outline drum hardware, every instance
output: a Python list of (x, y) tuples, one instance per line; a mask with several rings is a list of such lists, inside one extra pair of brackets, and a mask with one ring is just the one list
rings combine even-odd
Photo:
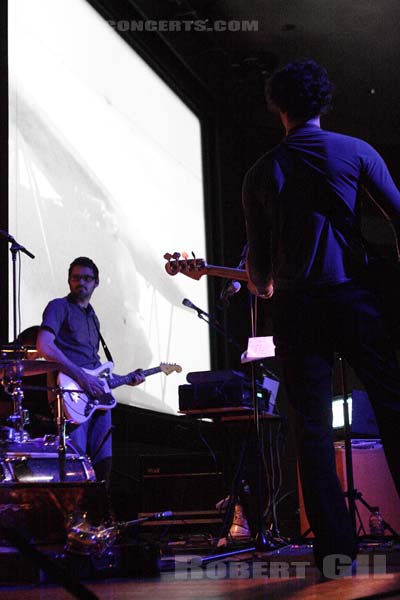
[(64, 411), (63, 398), (63, 390), (59, 387), (56, 392), (57, 404), (57, 415), (56, 420), (58, 435), (58, 445), (59, 467), (59, 473), (60, 481), (64, 481), (66, 473), (65, 470), (66, 464), (65, 460), (66, 450), (66, 420)]
[(71, 515), (67, 528), (68, 531), (66, 549), (68, 552), (85, 555), (101, 556), (110, 548), (125, 531), (146, 521), (155, 520), (170, 519), (174, 516), (172, 511), (165, 511), (125, 522), (119, 522), (107, 520), (103, 522), (98, 526), (94, 526), (89, 522), (87, 513), (82, 513), (78, 515)]
[[(13, 414), (7, 418), (7, 423), (10, 427), (5, 436), (10, 441), (24, 441), (30, 438), (25, 426), (29, 424), (29, 411), (23, 408), (24, 392), (25, 389), (41, 390), (55, 389), (41, 386), (23, 386), (23, 377), (27, 376), (40, 375), (48, 373), (58, 369), (59, 363), (37, 359), (39, 360), (19, 359), (6, 359), (0, 361), (0, 371), (1, 383), (5, 391), (11, 398), (13, 402)], [(65, 448), (65, 431), (63, 437)], [(57, 394), (58, 387), (55, 391)]]
[[(66, 433), (66, 424), (69, 422), (65, 415), (63, 394), (69, 390), (56, 386), (54, 387), (39, 388), (55, 393), (57, 398), (56, 407), (56, 418), (58, 447), (59, 469), (59, 482), (65, 481), (66, 475), (66, 442), (67, 438)], [(83, 390), (75, 390), (79, 393), (83, 393)]]
[(13, 441), (14, 433), (15, 432), (14, 428), (6, 426), (2, 426), (0, 429), (0, 445), (4, 443), (7, 443)]
[(6, 393), (10, 396), (13, 402), (13, 414), (7, 418), (7, 422), (14, 431), (12, 438), (13, 441), (25, 441), (29, 436), (25, 428), (29, 421), (29, 415), (27, 410), (22, 407), (24, 393), (21, 386), (23, 374), (22, 360), (14, 360), (12, 361), (4, 361), (8, 364), (2, 366), (3, 373), (2, 384)]
[(98, 526), (94, 526), (89, 522), (87, 512), (77, 516), (75, 515), (70, 515), (70, 521), (67, 526), (68, 531), (67, 536), (66, 551), (76, 554), (99, 556), (103, 555), (115, 542), (119, 533), (119, 529), (118, 524), (114, 523), (110, 526), (103, 523)]
[[(24, 374), (24, 369), (22, 365), (22, 360), (17, 359), (9, 361), (1, 361), (0, 374), (5, 391), (12, 397), (14, 414), (11, 422), (15, 428), (15, 439), (21, 441), (27, 439), (28, 435), (23, 426), (26, 424), (27, 414), (22, 408), (23, 394), (21, 387), (22, 378)], [(10, 244), (10, 250), (12, 258), (12, 274), (13, 292), (12, 296), (13, 302), (13, 344), (15, 356), (21, 356), (22, 351), (22, 345), (18, 342), (17, 335), (17, 286), (16, 265), (17, 255), (23, 253), (32, 259), (36, 258), (30, 251), (16, 241), (14, 237), (6, 231), (0, 230), (0, 235), (6, 238)]]
[(0, 350), (1, 358), (10, 360), (12, 359), (16, 360), (27, 359), (34, 359), (38, 352), (35, 346), (31, 345), (26, 345), (16, 346), (14, 343), (2, 345)]
[[(56, 416), (57, 434), (57, 443), (59, 478), (60, 482), (66, 481), (68, 474), (66, 471), (67, 447), (66, 425), (68, 421), (65, 416), (63, 395), (65, 391), (69, 391), (56, 386), (57, 387), (51, 387), (45, 388), (49, 391), (51, 391), (56, 394), (57, 402)], [(76, 390), (80, 393), (81, 393), (81, 390)]]
[(18, 370), (21, 377), (28, 376), (43, 375), (60, 369), (61, 367), (59, 363), (42, 359), (2, 359), (0, 362), (0, 377), (4, 379), (5, 374), (11, 370)]
[(19, 483), (53, 483), (95, 481), (95, 473), (88, 457), (81, 455), (69, 440), (65, 440), (65, 450), (63, 460), (63, 470), (60, 474), (59, 440), (57, 435), (47, 435), (42, 438), (30, 439), (23, 441), (8, 441), (0, 445), (0, 488), (2, 484)]
[[(94, 480), (95, 476), (89, 460), (85, 457), (80, 457), (75, 449), (71, 452), (71, 444), (67, 443), (66, 430), (67, 420), (64, 415), (63, 400), (64, 388), (49, 386), (24, 386), (22, 380), (25, 375), (42, 374), (55, 370), (59, 367), (58, 363), (41, 360), (21, 360), (2, 360), (0, 366), (1, 382), (5, 391), (13, 399), (13, 414), (7, 418), (7, 427), (3, 427), (0, 432), (0, 482), (39, 481), (57, 481), (61, 482), (75, 480)], [(29, 412), (21, 406), (24, 399), (24, 390), (51, 391), (55, 393), (57, 398), (57, 409), (56, 420), (58, 436), (45, 436), (33, 454), (29, 443), (37, 441), (31, 439), (24, 427), (29, 424)], [(50, 469), (50, 473), (43, 473), (43, 466), (39, 474), (30, 471), (29, 461), (42, 458), (44, 451), (46, 460), (57, 458), (57, 475), (53, 472), (54, 468)], [(73, 463), (78, 457), (81, 462), (86, 460), (90, 465), (89, 469), (84, 465), (84, 473), (77, 473)], [(48, 450), (54, 450), (49, 455)], [(47, 466), (44, 470), (51, 468)]]

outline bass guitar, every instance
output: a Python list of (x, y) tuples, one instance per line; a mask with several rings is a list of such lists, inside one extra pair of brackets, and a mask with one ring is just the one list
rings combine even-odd
[[(400, 349), (400, 263), (380, 256), (375, 252), (370, 251), (366, 264), (364, 255), (364, 264), (360, 266), (356, 264), (354, 268), (355, 273), (353, 279), (363, 287), (369, 289), (376, 296), (387, 324), (390, 337), (394, 346)], [(211, 275), (228, 279), (233, 279), (241, 281), (248, 281), (247, 271), (241, 269), (210, 265), (203, 259), (194, 258), (190, 260), (185, 253), (181, 254), (176, 252), (173, 254), (167, 253), (163, 256), (166, 261), (165, 270), (170, 275), (181, 273), (192, 279), (198, 280), (204, 275)]]
[[(116, 401), (111, 390), (123, 385), (129, 385), (134, 378), (135, 372), (131, 372), (125, 375), (113, 375), (114, 364), (111, 362), (107, 362), (92, 370), (84, 369), (85, 372), (91, 375), (102, 379), (104, 383), (104, 393), (98, 397), (91, 397), (79, 389), (79, 385), (70, 377), (64, 373), (60, 372), (58, 376), (58, 385), (63, 390), (64, 408), (66, 418), (76, 424), (82, 424), (90, 418), (94, 411), (99, 410), (109, 410), (115, 407)], [(146, 377), (161, 372), (167, 375), (173, 372), (181, 373), (182, 369), (180, 365), (167, 363), (160, 363), (160, 365), (140, 372)]]

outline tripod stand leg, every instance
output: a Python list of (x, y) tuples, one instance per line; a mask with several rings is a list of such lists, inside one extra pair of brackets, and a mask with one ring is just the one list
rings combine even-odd
[(59, 481), (62, 482), (66, 480), (66, 421), (64, 411), (63, 394), (61, 390), (57, 390), (57, 419), (58, 441), (58, 449), (59, 471)]
[(343, 402), (344, 428), (345, 454), (347, 485), (347, 495), (350, 518), (354, 535), (357, 538), (356, 517), (355, 497), (354, 478), (352, 456), (351, 433), (350, 425), (346, 374), (342, 356), (338, 355), (338, 359), (340, 368), (341, 386), (342, 390)]
[[(373, 511), (374, 512), (378, 507), (370, 505), (363, 497), (362, 493), (358, 491), (357, 491), (356, 495), (356, 499), (362, 503), (372, 515)], [(400, 538), (400, 534), (394, 530), (390, 524), (384, 520), (383, 519), (383, 524), (384, 530), (388, 530), (395, 537)], [(365, 528), (364, 531), (365, 533)]]

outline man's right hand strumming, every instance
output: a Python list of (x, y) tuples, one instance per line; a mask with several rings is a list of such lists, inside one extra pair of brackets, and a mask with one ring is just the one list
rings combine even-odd
[(104, 381), (96, 376), (91, 375), (87, 373), (83, 370), (82, 370), (77, 378), (77, 382), (82, 389), (88, 394), (95, 397), (100, 396), (104, 393)]

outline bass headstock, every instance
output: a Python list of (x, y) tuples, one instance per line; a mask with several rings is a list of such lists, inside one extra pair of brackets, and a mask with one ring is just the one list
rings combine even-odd
[(193, 279), (198, 280), (206, 273), (208, 268), (205, 260), (197, 258), (193, 255), (193, 259), (189, 259), (187, 253), (181, 253), (176, 252), (173, 254), (168, 253), (164, 254), (164, 258), (167, 262), (165, 265), (166, 272), (170, 275), (174, 275), (181, 273)]

